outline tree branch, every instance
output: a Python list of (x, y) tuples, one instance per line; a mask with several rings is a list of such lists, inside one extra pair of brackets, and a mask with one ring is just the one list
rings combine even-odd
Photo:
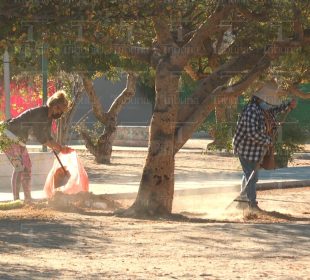
[(218, 95), (219, 97), (224, 96), (228, 94), (231, 96), (237, 96), (239, 95), (251, 85), (258, 77), (261, 73), (269, 67), (270, 63), (270, 61), (266, 58), (265, 58), (250, 71), (239, 81), (232, 85), (227, 87), (223, 86), (224, 87), (219, 87), (213, 91), (212, 95), (214, 96)]
[(206, 96), (202, 103), (197, 107), (196, 105), (196, 110), (190, 115), (176, 131), (175, 144), (175, 148), (174, 152), (177, 153), (180, 148), (184, 145), (192, 133), (199, 127), (201, 123), (214, 109), (214, 99), (217, 98), (223, 97), (227, 95), (232, 96), (237, 96), (239, 95), (252, 84), (255, 79), (265, 70), (270, 66), (270, 60), (266, 57), (264, 57), (238, 82), (232, 85), (227, 87), (223, 86), (219, 86), (214, 89), (210, 95)]
[(194, 80), (197, 81), (207, 77), (208, 75), (209, 74), (205, 74), (194, 71), (194, 70), (191, 65), (190, 66), (189, 64), (184, 67), (185, 72)]
[(181, 123), (188, 119), (188, 118), (196, 109), (197, 104), (201, 104), (203, 102), (207, 95), (210, 95), (214, 89), (225, 84), (233, 77), (241, 74), (245, 71), (253, 68), (253, 65), (256, 65), (262, 58), (264, 54), (264, 49), (259, 49), (243, 54), (242, 54), (237, 57), (230, 60), (226, 63), (221, 66), (211, 74), (204, 79), (200, 81), (200, 85), (196, 89), (189, 98), (189, 102), (180, 106), (179, 111), (183, 113), (178, 115), (178, 122)]
[[(200, 26), (193, 35), (189, 42), (185, 44), (182, 48), (186, 50), (193, 49), (203, 49), (203, 42), (219, 31), (223, 29), (223, 26), (220, 24), (223, 19), (226, 18), (230, 11), (231, 11), (232, 5), (226, 5), (225, 7), (217, 10), (203, 23)], [(197, 52), (184, 52), (187, 53), (186, 58), (187, 60), (197, 55)]]
[[(259, 63), (263, 69), (267, 69), (269, 64), (267, 62), (278, 58), (278, 57), (306, 44), (306, 38), (303, 40), (286, 40), (273, 42), (271, 45), (263, 50), (255, 50), (254, 52), (242, 55), (230, 61), (222, 66), (216, 71), (205, 79), (201, 81), (201, 84), (192, 95), (191, 99), (197, 101), (193, 104), (186, 104), (180, 107), (179, 112), (183, 113), (178, 115), (178, 122), (183, 124), (182, 135), (180, 127), (176, 132), (176, 152), (181, 148), (195, 130), (203, 121), (206, 116), (213, 110), (214, 106), (212, 99), (215, 95), (219, 95), (221, 94), (220, 90), (224, 90), (224, 87), (217, 88), (226, 83), (231, 77), (235, 76), (250, 65), (257, 64)], [(225, 88), (226, 92), (233, 94), (234, 91), (239, 94), (240, 90), (238, 88), (243, 88), (242, 84), (236, 85), (234, 89), (230, 88)], [(221, 77), (220, 72), (224, 72), (225, 77)], [(198, 111), (197, 108), (197, 104), (200, 104)], [(266, 61), (266, 63), (261, 64), (262, 61)], [(306, 97), (304, 96), (297, 92), (301, 96)], [(183, 137), (180, 139), (180, 134)], [(261, 69), (258, 73), (263, 71)]]
[(92, 79), (91, 79), (85, 75), (82, 75), (83, 82), (85, 90), (88, 96), (93, 108), (93, 111), (96, 117), (100, 122), (105, 123), (107, 119), (107, 115), (104, 111), (100, 100), (96, 94), (93, 84), (93, 83)]
[(88, 130), (84, 129), (80, 129), (79, 131), (81, 135), (85, 142), (85, 146), (90, 153), (92, 154), (96, 154), (96, 145), (94, 145), (90, 136)]
[(304, 38), (304, 32), (302, 22), (301, 23), (302, 14), (300, 10), (297, 6), (294, 0), (292, 0), (292, 2), (294, 17), (293, 25), (294, 31), (294, 38), (302, 41)]
[(170, 29), (167, 21), (167, 17), (162, 15), (163, 16), (154, 16), (152, 19), (154, 26), (155, 31), (158, 44), (162, 46), (163, 45), (165, 45), (170, 46), (175, 44), (175, 43), (172, 36), (170, 32)]
[(305, 41), (295, 40), (284, 40), (282, 41), (277, 41), (273, 42), (270, 46), (266, 47), (266, 55), (270, 57), (270, 59), (274, 60), (281, 56), (290, 52), (293, 50), (298, 48), (304, 45), (305, 43)]
[(239, 5), (237, 9), (239, 10), (239, 11), (245, 18), (256, 21), (260, 21), (262, 22), (270, 20), (269, 14), (265, 12), (267, 11), (265, 9), (264, 13), (255, 13), (244, 7)]
[(119, 95), (114, 101), (111, 106), (107, 114), (108, 114), (108, 117), (117, 116), (125, 104), (127, 104), (130, 99), (134, 96), (136, 89), (136, 85), (137, 77), (135, 74), (131, 73), (129, 73), (127, 77), (127, 83), (126, 87)]
[(197, 72), (195, 71), (194, 70), (191, 65), (189, 65), (189, 64), (185, 66), (184, 69), (187, 74), (194, 80), (196, 81), (199, 80), (199, 77)]
[(113, 44), (112, 47), (113, 51), (118, 54), (123, 56), (137, 60), (141, 62), (142, 62), (150, 64), (151, 62), (152, 50), (149, 48), (140, 47), (127, 45), (125, 44)]

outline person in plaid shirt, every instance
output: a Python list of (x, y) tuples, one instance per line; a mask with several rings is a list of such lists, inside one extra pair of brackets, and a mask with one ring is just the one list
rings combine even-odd
[[(258, 180), (258, 172), (256, 172), (248, 184), (247, 188), (245, 189), (246, 184), (251, 174), (258, 164), (260, 164), (263, 156), (268, 148), (273, 145), (273, 139), (268, 135), (268, 131), (276, 129), (276, 123), (275, 119), (277, 114), (296, 107), (296, 102), (294, 99), (289, 102), (281, 102), (278, 95), (284, 92), (283, 90), (279, 89), (277, 84), (273, 81), (265, 83), (258, 91), (256, 91), (253, 95), (250, 101), (244, 109), (238, 121), (236, 132), (233, 139), (234, 153), (238, 155), (243, 171), (243, 175), (240, 195), (240, 199), (248, 202), (250, 208), (258, 209), (256, 198), (256, 184)], [(266, 121), (266, 112), (271, 117), (272, 122)]]

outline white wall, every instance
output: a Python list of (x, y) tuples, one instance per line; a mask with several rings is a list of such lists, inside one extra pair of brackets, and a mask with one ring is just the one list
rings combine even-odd
[[(44, 185), (47, 175), (51, 169), (54, 161), (54, 155), (50, 152), (31, 152), (29, 153), (32, 163), (32, 189), (36, 188), (37, 189), (43, 189)], [(0, 192), (11, 192), (11, 176), (13, 171), (13, 167), (7, 158), (5, 154), (0, 153)]]

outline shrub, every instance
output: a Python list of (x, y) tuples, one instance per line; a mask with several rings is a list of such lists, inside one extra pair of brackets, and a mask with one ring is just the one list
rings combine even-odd
[(306, 143), (307, 137), (307, 133), (303, 126), (295, 119), (291, 117), (288, 117), (286, 122), (282, 126), (282, 127), (279, 131), (278, 137), (275, 145), (275, 149), (276, 153), (275, 158), (278, 167), (287, 167), (288, 162), (292, 162), (294, 153), (303, 151), (302, 145)]

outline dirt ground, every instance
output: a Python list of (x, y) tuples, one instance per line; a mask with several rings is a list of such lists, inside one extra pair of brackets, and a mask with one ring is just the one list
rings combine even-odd
[[(231, 279), (310, 279), (310, 206), (310, 187), (301, 188), (260, 191), (258, 197), (263, 213), (253, 213), (233, 207), (227, 210), (218, 207), (224, 200), (229, 202), (235, 194), (219, 193), (183, 194), (175, 197), (173, 211), (189, 217), (176, 216), (169, 219), (156, 219), (152, 220), (121, 218), (113, 215), (113, 209), (108, 205), (103, 211), (85, 207), (54, 209), (44, 201), (19, 209), (0, 211), (0, 279)], [(92, 181), (111, 183), (140, 179), (146, 152), (114, 151), (111, 165), (101, 166), (94, 164), (91, 156), (82, 151), (80, 155)], [(216, 155), (207, 155), (197, 153), (179, 153), (176, 162), (176, 176), (189, 175), (194, 171), (203, 173), (206, 169), (218, 171), (225, 170), (238, 170), (240, 167), (236, 158)], [(124, 208), (132, 204), (133, 198), (117, 200)], [(298, 159), (292, 165), (309, 165), (308, 160)]]

